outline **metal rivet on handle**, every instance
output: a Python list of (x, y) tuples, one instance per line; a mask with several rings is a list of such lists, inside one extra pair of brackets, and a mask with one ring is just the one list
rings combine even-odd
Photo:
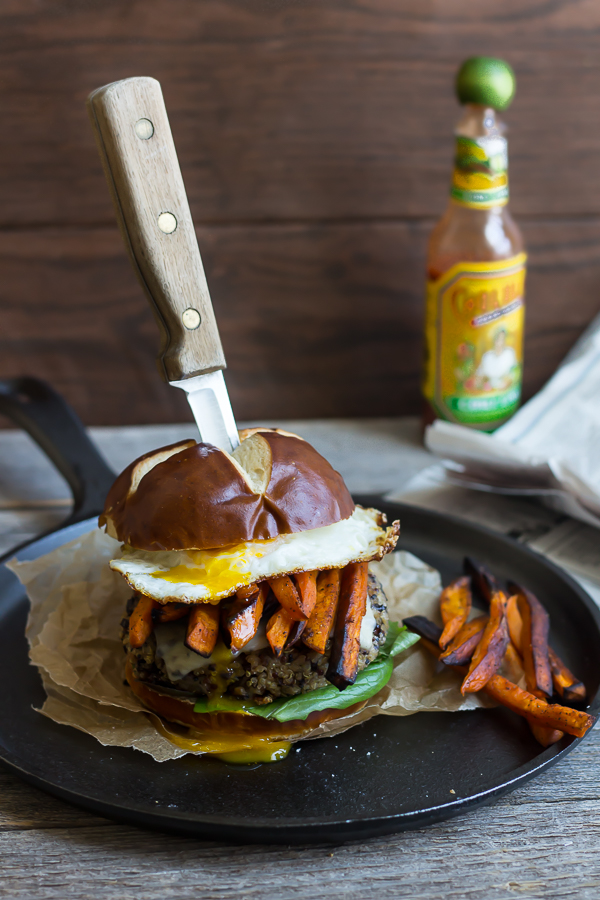
[(178, 222), (175, 216), (169, 212), (162, 212), (158, 218), (158, 225), (161, 231), (166, 234), (171, 234), (176, 230)]
[(138, 138), (142, 140), (148, 140), (154, 135), (154, 127), (152, 122), (146, 118), (140, 118), (135, 124), (134, 129)]
[(182, 314), (182, 321), (185, 328), (189, 330), (194, 330), (198, 328), (201, 322), (201, 317), (198, 311), (193, 308), (187, 308)]

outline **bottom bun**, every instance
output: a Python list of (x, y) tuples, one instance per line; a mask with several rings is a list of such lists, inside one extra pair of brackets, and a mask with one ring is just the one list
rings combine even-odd
[(198, 713), (194, 712), (194, 701), (185, 700), (160, 693), (147, 684), (135, 679), (128, 660), (125, 674), (128, 683), (136, 697), (151, 711), (166, 721), (191, 728), (200, 734), (210, 736), (227, 735), (252, 738), (254, 737), (269, 741), (296, 740), (325, 722), (346, 716), (358, 711), (365, 706), (366, 700), (343, 709), (327, 709), (311, 713), (306, 719), (281, 723), (243, 712), (230, 712)]

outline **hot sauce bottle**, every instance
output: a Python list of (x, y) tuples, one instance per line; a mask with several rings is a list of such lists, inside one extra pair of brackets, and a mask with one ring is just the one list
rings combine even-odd
[(515, 76), (510, 66), (500, 59), (477, 57), (467, 60), (457, 73), (456, 92), (464, 111), (456, 129), (456, 154), (448, 209), (433, 229), (428, 246), (424, 376), (425, 424), (429, 424), (435, 417), (491, 432), (515, 413), (521, 397), (526, 255), (520, 231), (508, 210), (507, 142), (498, 112), (508, 108), (515, 92)]

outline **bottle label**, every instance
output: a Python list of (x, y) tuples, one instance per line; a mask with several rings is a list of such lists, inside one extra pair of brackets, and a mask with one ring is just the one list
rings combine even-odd
[(423, 393), (440, 418), (492, 431), (517, 409), (520, 400), (522, 376), (522, 353), (524, 314), (524, 290), (526, 255), (522, 253), (511, 258), (495, 262), (458, 263), (438, 279), (427, 282), (425, 343), (426, 353)]
[(507, 140), (500, 135), (472, 138), (457, 136), (455, 161), (452, 186), (450, 192), (452, 199), (461, 205), (473, 208), (488, 208), (504, 205), (508, 202), (508, 173)]

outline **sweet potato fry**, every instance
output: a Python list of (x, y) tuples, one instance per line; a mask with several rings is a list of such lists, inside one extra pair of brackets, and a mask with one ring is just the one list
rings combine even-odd
[(342, 571), (340, 593), (337, 614), (333, 632), (333, 637), (329, 665), (325, 678), (341, 690), (354, 683), (358, 669), (358, 659), (360, 648), (360, 629), (366, 610), (368, 582), (368, 562), (348, 564)]
[(239, 593), (228, 611), (225, 622), (225, 629), (229, 636), (231, 649), (238, 651), (245, 647), (255, 635), (263, 612), (265, 600), (268, 592), (268, 585), (263, 584), (255, 592), (244, 599), (240, 599)]
[(538, 724), (547, 728), (560, 730), (577, 737), (583, 737), (595, 722), (595, 718), (586, 713), (556, 704), (549, 704), (545, 701), (520, 688), (501, 676), (495, 674), (485, 686), (486, 693), (503, 705), (526, 718), (531, 719)]
[(155, 624), (161, 624), (182, 618), (190, 612), (190, 604), (173, 602), (155, 607), (152, 612), (152, 617)]
[(523, 622), (518, 607), (517, 599), (517, 594), (512, 594), (509, 598), (506, 605), (506, 614), (510, 638), (516, 650), (521, 654), (522, 652), (522, 636)]
[(510, 640), (505, 651), (504, 664), (506, 673), (511, 681), (518, 683), (523, 676), (524, 672), (521, 658), (513, 643)]
[(159, 604), (151, 598), (141, 594), (129, 620), (129, 642), (132, 647), (137, 648), (142, 647), (152, 632), (153, 630), (153, 612)]
[(250, 585), (242, 587), (236, 592), (236, 596), (238, 600), (248, 600), (258, 594), (260, 588), (258, 582)]
[(434, 657), (439, 658), (441, 653), (439, 645), (439, 639), (443, 630), (439, 626), (430, 620), (423, 616), (418, 615), (411, 617), (407, 617), (402, 620), (402, 624), (406, 626), (411, 631), (419, 635), (421, 639), (419, 646), (424, 646)]
[(297, 620), (305, 620), (309, 617), (304, 613), (302, 601), (300, 594), (294, 583), (290, 577), (286, 575), (282, 575), (268, 580), (270, 586), (277, 599), (281, 605), (287, 612), (290, 618)]
[(550, 728), (540, 725), (533, 719), (528, 719), (528, 723), (533, 735), (542, 746), (547, 747), (561, 740), (565, 733), (556, 729)]
[(307, 624), (306, 620), (302, 621), (294, 621), (290, 630), (284, 649), (287, 650), (293, 647), (299, 642), (302, 637)]
[(532, 593), (512, 583), (509, 588), (517, 597), (517, 606), (522, 620), (521, 653), (525, 675), (527, 690), (541, 699), (548, 699), (552, 694), (552, 677), (549, 660), (548, 642), (549, 626), (549, 618), (548, 614), (542, 605)]
[(552, 676), (553, 684), (558, 694), (566, 700), (570, 702), (580, 702), (586, 699), (586, 689), (583, 683), (579, 681), (567, 667), (553, 650), (549, 646), (549, 660)]
[(463, 576), (455, 580), (442, 591), (440, 598), (440, 609), (444, 627), (440, 640), (440, 648), (444, 650), (466, 621), (471, 609), (472, 602), (469, 577)]
[(438, 658), (441, 652), (439, 646), (439, 639), (443, 630), (439, 626), (430, 620), (423, 616), (417, 615), (418, 616), (407, 617), (402, 620), (403, 625), (413, 632), (419, 635), (423, 641), (427, 641), (430, 644), (435, 646), (435, 654)]
[(295, 574), (294, 579), (300, 595), (302, 611), (307, 620), (312, 613), (317, 599), (317, 581), (318, 571), (309, 571)]
[(472, 558), (466, 556), (463, 561), (463, 570), (465, 575), (470, 576), (472, 589), (474, 596), (485, 604), (489, 604), (495, 591), (499, 591), (499, 585), (495, 577), (485, 566), (480, 564)]
[(474, 692), (482, 689), (490, 678), (497, 672), (502, 662), (509, 641), (508, 628), (504, 612), (506, 600), (502, 592), (496, 591), (492, 596), (490, 607), (490, 616), (480, 641), (474, 651), (467, 675), (461, 687), (462, 694)]
[[(447, 665), (463, 665), (468, 664), (482, 636), (488, 620), (488, 616), (481, 616), (464, 623), (453, 639), (440, 656), (440, 660)], [(440, 646), (442, 646), (442, 640), (440, 637)]]
[[(581, 738), (595, 723), (595, 717), (557, 704), (550, 704), (534, 696), (501, 676), (494, 674), (482, 689), (491, 697), (517, 714), (546, 729), (562, 731)], [(434, 638), (437, 631), (438, 639), (442, 629), (437, 626), (421, 616), (404, 619), (403, 623), (410, 629), (422, 635), (422, 644), (439, 659), (440, 651), (436, 641), (424, 637), (425, 633)], [(462, 674), (466, 674), (465, 667), (454, 666), (455, 670)]]
[(340, 592), (341, 569), (331, 569), (319, 573), (316, 584), (317, 590), (317, 596), (314, 608), (307, 622), (302, 638), (306, 646), (322, 654), (325, 652), (327, 642), (333, 628)]
[(266, 633), (267, 639), (275, 656), (279, 657), (283, 650), (291, 629), (294, 623), (287, 610), (281, 607), (271, 616), (266, 627)]
[[(582, 702), (586, 696), (586, 687), (569, 669), (553, 649), (549, 645), (548, 655), (553, 685), (556, 692), (568, 702)], [(506, 612), (511, 639), (517, 650), (521, 653), (522, 639), (522, 620), (517, 603), (517, 595), (512, 595), (508, 600)]]
[(185, 645), (191, 650), (206, 658), (210, 657), (215, 647), (218, 638), (220, 610), (217, 604), (202, 603), (191, 608), (186, 631)]
[(494, 626), (488, 625), (472, 657), (468, 673), (460, 689), (463, 694), (475, 692), (482, 689), (490, 678), (498, 671), (502, 662), (509, 640), (507, 627), (505, 618), (501, 618)]

